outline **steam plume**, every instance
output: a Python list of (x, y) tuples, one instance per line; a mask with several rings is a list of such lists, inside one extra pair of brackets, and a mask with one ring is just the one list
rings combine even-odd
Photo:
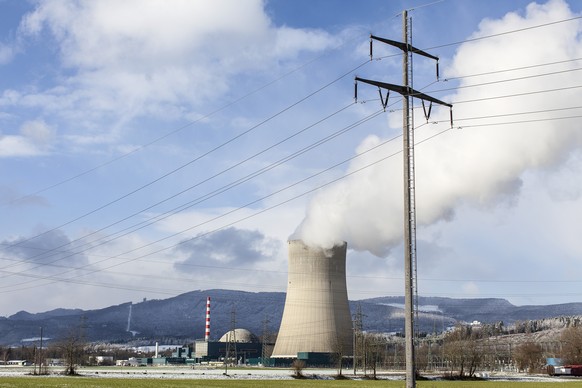
[[(579, 20), (557, 23), (541, 28), (527, 29), (531, 27), (571, 19), (575, 16), (562, 0), (554, 0), (542, 5), (533, 3), (528, 6), (524, 16), (512, 12), (497, 20), (483, 20), (473, 38), (492, 36), (486, 39), (468, 41), (460, 46), (446, 74), (448, 78), (487, 73), (480, 76), (461, 78), (457, 94), (440, 99), (453, 102), (457, 126), (466, 126), (435, 137), (416, 147), (417, 217), (419, 226), (453, 220), (455, 208), (460, 204), (495, 205), (499, 200), (519, 195), (523, 175), (527, 172), (556, 167), (582, 145), (582, 133), (579, 119), (559, 119), (565, 116), (580, 115), (580, 110), (563, 110), (578, 105), (582, 99), (582, 89), (572, 87), (577, 71), (557, 73), (578, 68), (581, 62), (573, 60), (582, 56), (582, 25)], [(351, 176), (332, 187), (319, 192), (308, 205), (306, 217), (296, 230), (293, 238), (300, 238), (310, 245), (328, 248), (344, 240), (354, 249), (368, 251), (378, 256), (384, 256), (401, 241), (403, 225), (402, 206), (402, 155), (397, 156)], [(359, 159), (349, 167), (350, 172), (396, 151), (402, 144), (395, 144), (391, 150), (387, 148)], [(446, 117), (442, 116), (443, 124), (425, 126), (416, 130), (417, 143), (446, 129)], [(371, 135), (358, 148), (363, 151), (383, 140)], [(510, 34), (501, 33), (520, 29), (524, 31)], [(525, 112), (538, 112), (525, 115), (513, 115)], [(557, 74), (533, 77), (545, 73)], [(560, 62), (550, 66), (538, 65)], [(497, 116), (484, 119), (477, 119), (485, 116)], [(500, 98), (518, 94), (522, 96)], [(517, 71), (500, 71), (521, 68)]]

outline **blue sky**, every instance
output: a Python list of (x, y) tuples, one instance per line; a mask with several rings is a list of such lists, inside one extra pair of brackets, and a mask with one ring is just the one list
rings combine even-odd
[(398, 84), (401, 80), (401, 55), (396, 49), (374, 43), (374, 61), (368, 58), (369, 33), (400, 41), (402, 9), (410, 9), (413, 45), (440, 57), (441, 80), (436, 81), (433, 61), (414, 57), (414, 88), (454, 105), (455, 124), (450, 128), (448, 109), (434, 108), (428, 123), (415, 99), (419, 291), (422, 296), (501, 297), (521, 305), (582, 301), (581, 283), (574, 270), (582, 261), (578, 232), (581, 210), (582, 83), (578, 82), (582, 65), (582, 4), (576, 1), (552, 0), (548, 2), (455, 0), (416, 2), (282, 1), (54, 1), (32, 2), (0, 0), (0, 234), (0, 315), (65, 307), (89, 309), (148, 298), (163, 298), (196, 289), (226, 288), (253, 291), (285, 291), (288, 237), (293, 236), (324, 247), (342, 239), (348, 241), (348, 290), (350, 299), (403, 294), (401, 102), (394, 92), (384, 113), (374, 86), (359, 84), (357, 104), (353, 100), (354, 76)]

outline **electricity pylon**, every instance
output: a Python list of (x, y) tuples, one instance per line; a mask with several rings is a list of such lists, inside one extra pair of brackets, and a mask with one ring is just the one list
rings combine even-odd
[[(452, 105), (415, 90), (411, 86), (411, 58), (414, 53), (437, 60), (437, 79), (438, 77), (438, 58), (412, 46), (410, 42), (408, 28), (408, 11), (403, 12), (403, 43), (370, 35), (370, 54), (372, 58), (372, 41), (376, 40), (401, 49), (403, 53), (402, 72), (402, 86), (355, 77), (355, 97), (357, 101), (357, 85), (358, 81), (378, 87), (383, 108), (386, 108), (390, 91), (394, 91), (403, 96), (403, 145), (404, 179), (404, 248), (405, 284), (405, 329), (406, 371), (406, 388), (416, 388), (416, 367), (414, 337), (414, 306), (416, 283), (416, 223), (414, 145), (414, 129), (411, 123), (413, 115), (413, 106), (410, 100), (415, 97), (422, 100), (424, 108), (424, 100), (429, 102), (428, 113), (425, 107), (425, 114), (428, 120), (433, 103), (448, 106), (451, 110), (451, 127), (452, 125)], [(387, 90), (386, 98), (383, 97), (382, 88)]]

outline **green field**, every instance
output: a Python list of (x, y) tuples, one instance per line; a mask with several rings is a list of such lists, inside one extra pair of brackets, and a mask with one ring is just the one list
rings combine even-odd
[[(134, 379), (68, 377), (0, 377), (0, 388), (19, 387), (43, 387), (47, 388), (84, 387), (98, 388), (103, 387), (138, 388), (150, 388), (192, 387), (196, 388), (211, 387), (219, 387), (232, 388), (236, 387), (247, 388), (274, 387), (306, 387), (337, 388), (352, 387), (361, 388), (376, 387), (401, 388), (405, 386), (405, 381), (333, 380), (200, 380)], [(565, 382), (518, 382), (496, 381), (417, 381), (418, 388), (444, 388), (448, 387), (457, 388), (517, 388), (521, 387), (528, 388), (563, 387), (565, 388), (582, 387), (582, 381), (574, 380)]]

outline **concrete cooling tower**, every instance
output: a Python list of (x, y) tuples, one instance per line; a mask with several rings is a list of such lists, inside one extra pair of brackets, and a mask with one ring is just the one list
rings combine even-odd
[(348, 301), (346, 283), (346, 243), (328, 250), (306, 246), (301, 240), (289, 240), (288, 284), (285, 304), (281, 324), (272, 357), (277, 358), (295, 358), (299, 352), (341, 353), (345, 356), (353, 354), (352, 333), (352, 323)]

